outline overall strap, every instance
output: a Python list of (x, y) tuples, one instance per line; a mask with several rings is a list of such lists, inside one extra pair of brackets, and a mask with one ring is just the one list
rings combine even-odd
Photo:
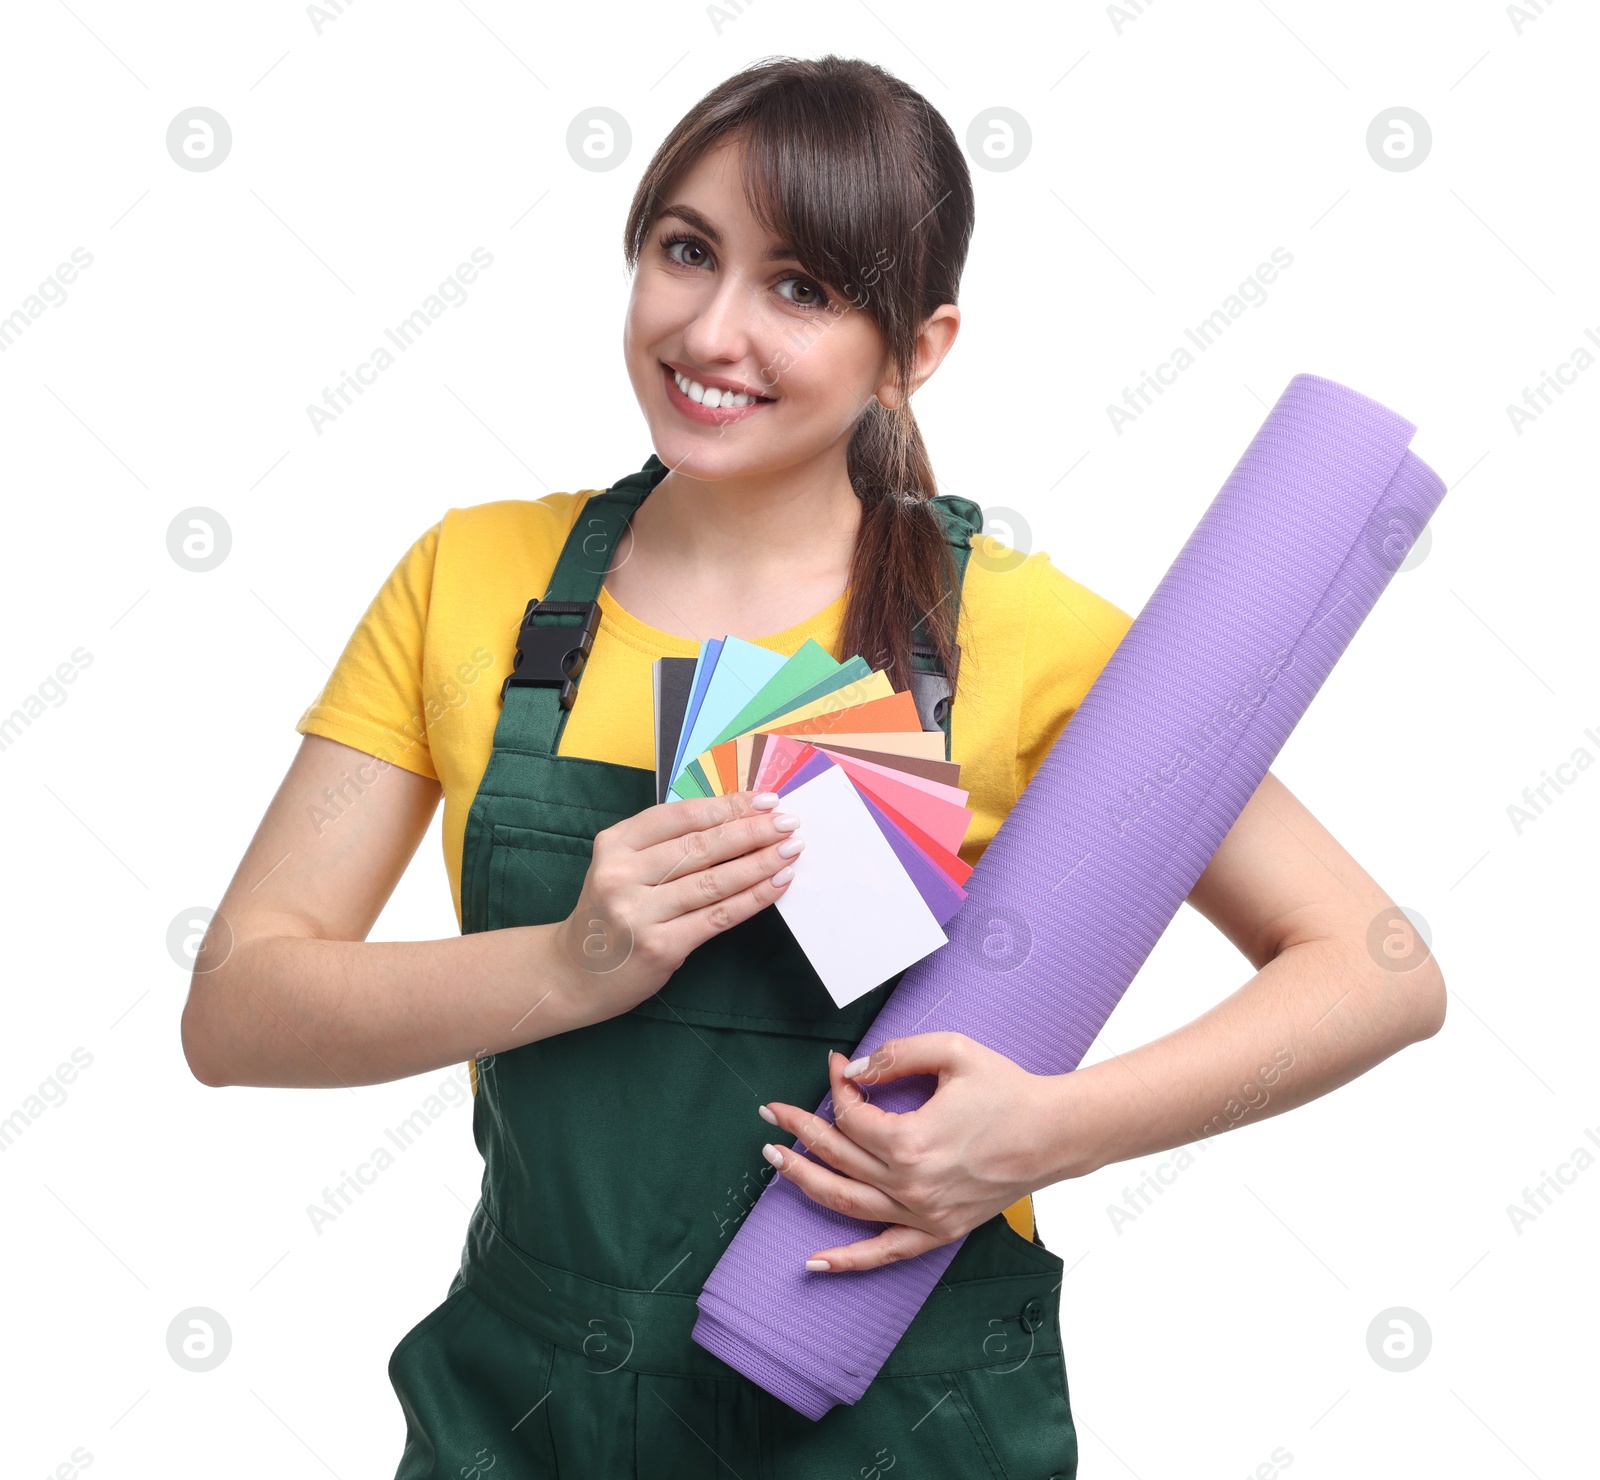
[(599, 623), (598, 596), (624, 528), (638, 506), (669, 470), (653, 452), (642, 468), (585, 502), (560, 554), (543, 597), (530, 599), (523, 617), (512, 668), (501, 687), (502, 710), (494, 735), (494, 748), (554, 755)]
[[(945, 737), (945, 757), (951, 758), (950, 713), (959, 667), (959, 645), (956, 650), (956, 671), (946, 675), (933, 645), (924, 640), (924, 622), (919, 618), (913, 637), (911, 687), (915, 705), (924, 730), (940, 729)], [(982, 530), (983, 512), (977, 502), (955, 495), (936, 495), (929, 502), (939, 519), (952, 554), (955, 571), (955, 583), (947, 598), (950, 602), (952, 628), (958, 624), (965, 573), (971, 552), (971, 538)]]

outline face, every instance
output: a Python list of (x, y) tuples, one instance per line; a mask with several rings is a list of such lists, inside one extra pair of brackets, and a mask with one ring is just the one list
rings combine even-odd
[(881, 332), (868, 314), (804, 273), (798, 259), (756, 221), (745, 201), (739, 171), (740, 147), (731, 142), (706, 153), (680, 182), (650, 227), (635, 273), (623, 339), (628, 371), (659, 457), (670, 467), (700, 481), (748, 476), (834, 457), (842, 468), (850, 436), (869, 399), (880, 395), (887, 405), (899, 400)]

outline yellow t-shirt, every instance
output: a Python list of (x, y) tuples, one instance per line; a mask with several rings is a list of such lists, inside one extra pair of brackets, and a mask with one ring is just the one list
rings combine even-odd
[[(458, 924), (461, 918), (460, 877), (466, 818), (491, 754), (503, 676), (509, 671), (526, 602), (542, 594), (590, 490), (450, 509), (406, 551), (366, 610), (324, 687), (296, 725), (440, 782), (444, 794), (443, 848)], [(951, 753), (974, 815), (959, 855), (974, 865), (1132, 622), (1121, 609), (1056, 569), (1044, 552), (1023, 554), (981, 533), (974, 541), (962, 588), (959, 640), (962, 650), (951, 722)], [(652, 662), (660, 656), (696, 657), (699, 641), (661, 632), (636, 619), (600, 588), (601, 620), (575, 703), (563, 730), (557, 752), (653, 770)], [(846, 603), (844, 593), (828, 607), (785, 631), (748, 639), (789, 656), (811, 637), (842, 662), (838, 646)], [(1024, 1198), (1005, 1212), (1019, 1234), (1033, 1237), (1032, 1199)]]

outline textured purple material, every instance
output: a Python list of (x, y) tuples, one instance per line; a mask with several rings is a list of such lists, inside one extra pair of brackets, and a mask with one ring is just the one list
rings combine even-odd
[[(1415, 426), (1377, 403), (1325, 378), (1301, 374), (1292, 379), (974, 869), (948, 943), (907, 970), (854, 1055), (866, 1054), (891, 1037), (948, 1029), (966, 1033), (1036, 1074), (1061, 1074), (1077, 1066), (1441, 499), (1444, 483), (1408, 449)], [(959, 1241), (871, 1271), (807, 1273), (803, 1261), (817, 1249), (870, 1237), (884, 1226), (847, 1218), (815, 1203), (782, 1176), (772, 1177), (703, 1287), (692, 1339), (812, 1420), (863, 1395), (960, 1247)], [(903, 1113), (924, 1104), (937, 1081), (920, 1074), (874, 1088), (873, 1103)], [(831, 1094), (817, 1112), (832, 1121)]]

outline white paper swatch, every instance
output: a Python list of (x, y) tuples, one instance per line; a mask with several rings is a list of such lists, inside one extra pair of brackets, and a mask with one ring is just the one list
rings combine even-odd
[(837, 1005), (843, 1007), (947, 942), (946, 935), (843, 770), (837, 764), (784, 794), (778, 808), (798, 816), (805, 847), (793, 862), (795, 876), (775, 904)]

